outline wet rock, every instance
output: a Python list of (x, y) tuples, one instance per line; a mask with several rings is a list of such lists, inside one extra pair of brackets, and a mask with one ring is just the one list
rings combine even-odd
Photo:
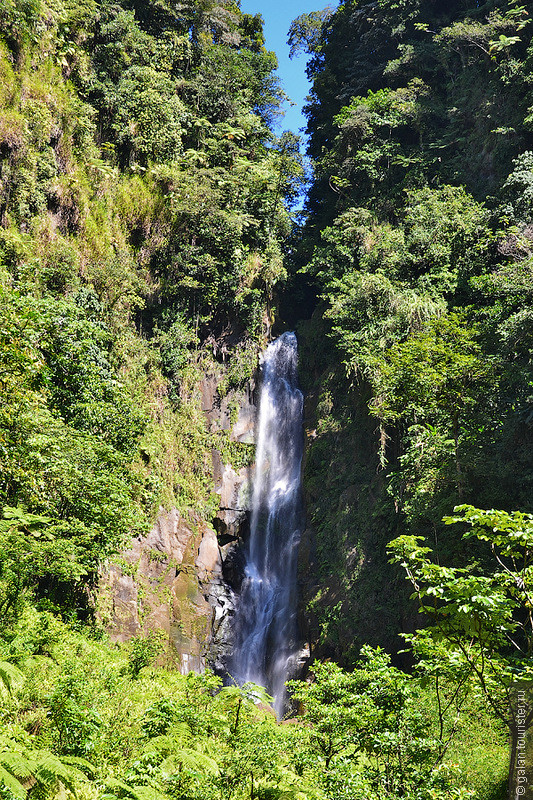
[(222, 571), (221, 566), (221, 557), (217, 537), (214, 531), (206, 529), (199, 546), (198, 555), (195, 562), (196, 572), (198, 579), (202, 584), (212, 579), (214, 575), (220, 575)]
[(220, 504), (215, 525), (218, 532), (230, 538), (238, 538), (245, 518), (250, 506), (250, 502), (252, 475), (252, 469), (245, 467), (236, 472), (230, 465), (224, 465), (218, 484), (215, 484), (215, 490), (220, 496)]
[(216, 375), (210, 374), (211, 375), (206, 375), (200, 383), (201, 401), (201, 407), (202, 411), (206, 412), (210, 415), (214, 412), (219, 402), (217, 391), (217, 383), (218, 383)]
[(151, 531), (145, 536), (134, 539), (129, 550), (125, 551), (120, 558), (104, 567), (100, 576), (97, 609), (98, 616), (105, 625), (112, 641), (125, 641), (134, 636), (146, 635), (151, 631), (163, 631), (167, 634), (169, 647), (183, 672), (193, 667), (203, 669), (210, 642), (214, 605), (219, 605), (220, 587), (211, 598), (211, 585), (222, 581), (222, 560), (215, 533), (205, 522), (185, 520), (175, 508), (169, 511), (161, 511)]
[(244, 548), (240, 542), (237, 542), (226, 546), (223, 551), (223, 558), (222, 571), (225, 582), (234, 592), (239, 593), (244, 579), (246, 562)]
[(255, 396), (255, 381), (250, 381), (246, 388), (239, 391), (231, 390), (220, 397), (217, 390), (218, 380), (216, 375), (210, 374), (204, 377), (200, 383), (201, 401), (201, 407), (205, 414), (210, 428), (228, 431), (232, 441), (237, 441), (245, 443), (253, 443), (256, 411)]
[(168, 512), (162, 510), (152, 530), (145, 536), (134, 539), (129, 550), (101, 570), (96, 614), (105, 626), (112, 641), (124, 642), (136, 636), (145, 636), (152, 631), (162, 631), (167, 635), (168, 649), (183, 674), (190, 670), (203, 671), (207, 665), (222, 674), (228, 669), (233, 647), (233, 635), (231, 620), (235, 610), (235, 589), (242, 581), (242, 561), (238, 546), (221, 548), (214, 530), (203, 521), (191, 522), (182, 518), (176, 508)]
[[(222, 674), (228, 671), (233, 647), (232, 617), (235, 611), (235, 594), (241, 587), (243, 576), (242, 542), (249, 528), (248, 512), (250, 503), (252, 470), (249, 466), (238, 469), (225, 462), (220, 450), (212, 448), (213, 488), (220, 496), (219, 508), (211, 526), (199, 518), (182, 516), (177, 509), (161, 510), (151, 530), (146, 535), (134, 538), (128, 549), (101, 568), (96, 612), (113, 641), (123, 642), (136, 636), (145, 636), (152, 631), (162, 631), (167, 635), (168, 649), (182, 672), (201, 671), (208, 665)], [(216, 389), (221, 376), (215, 372), (205, 375), (200, 384), (201, 406), (211, 431), (228, 437), (227, 442), (253, 443), (255, 414), (253, 381), (244, 392), (231, 391), (221, 399)]]
[(246, 443), (254, 443), (255, 439), (255, 424), (256, 410), (255, 405), (245, 405), (240, 407), (237, 419), (231, 430), (231, 440)]
[(109, 567), (106, 576), (106, 586), (111, 606), (110, 611), (116, 630), (114, 641), (124, 642), (140, 634), (141, 628), (137, 612), (138, 604), (138, 587), (131, 576), (123, 574), (120, 568), (113, 565)]
[(233, 653), (234, 637), (232, 622), (235, 613), (236, 595), (221, 576), (219, 580), (212, 583), (210, 591), (210, 600), (213, 611), (212, 623), (207, 661), (211, 669), (217, 674), (225, 675), (231, 670), (231, 658)]

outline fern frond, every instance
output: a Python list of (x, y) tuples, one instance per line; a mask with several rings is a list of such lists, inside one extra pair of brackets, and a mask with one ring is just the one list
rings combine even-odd
[(25, 800), (26, 796), (26, 790), (19, 780), (9, 773), (5, 768), (0, 765), (0, 785), (8, 789), (14, 796), (20, 800)]
[[(132, 786), (124, 782), (117, 779), (106, 779), (106, 786), (111, 789), (116, 789), (120, 790), (120, 793), (126, 795), (134, 800), (167, 800), (166, 796), (152, 787), (143, 785)], [(103, 795), (107, 797), (110, 795)]]
[(268, 694), (264, 688), (252, 682), (245, 682), (242, 686), (234, 685), (225, 686), (220, 689), (217, 696), (222, 700), (229, 700), (240, 699), (245, 700), (256, 705), (261, 704), (269, 706), (273, 704), (273, 698)]
[(34, 775), (37, 781), (45, 785), (51, 785), (59, 781), (67, 788), (76, 793), (75, 786), (79, 781), (83, 781), (86, 777), (82, 772), (74, 767), (64, 763), (58, 758), (52, 754), (46, 751), (35, 752), (36, 768)]
[(179, 772), (181, 767), (184, 766), (188, 769), (206, 774), (219, 775), (219, 768), (215, 760), (204, 754), (192, 749), (182, 749), (174, 753), (162, 762), (161, 769), (166, 775), (170, 775)]
[(82, 767), (88, 771), (94, 772), (94, 767), (87, 761), (81, 758), (67, 757), (60, 759), (48, 751), (44, 750), (27, 750), (15, 741), (5, 736), (0, 735), (0, 785), (6, 786), (18, 798), (26, 798), (26, 790), (21, 781), (27, 782), (30, 778), (44, 787), (51, 787), (60, 782), (75, 795), (77, 783), (86, 781), (86, 775), (77, 767)]
[(229, 699), (238, 699), (242, 697), (240, 686), (234, 685), (222, 686), (217, 694), (218, 698)]
[(271, 706), (274, 700), (272, 696), (268, 694), (265, 688), (252, 682), (245, 682), (241, 688), (243, 696), (250, 702), (256, 704), (262, 704), (267, 706)]
[(34, 773), (36, 767), (36, 763), (27, 758), (21, 753), (14, 750), (10, 751), (0, 753), (0, 765), (4, 766), (12, 775), (18, 779), (29, 779)]
[(24, 682), (25, 678), (24, 674), (14, 665), (7, 661), (0, 661), (0, 687), (11, 694), (14, 688)]
[(167, 797), (161, 792), (150, 786), (144, 785), (133, 786), (133, 797), (137, 800), (167, 800)]
[(183, 744), (191, 739), (191, 732), (189, 726), (185, 723), (180, 723), (173, 726), (171, 734), (165, 734), (154, 737), (147, 742), (143, 749), (143, 753), (161, 753), (159, 754), (169, 753), (182, 746)]
[(62, 763), (70, 766), (77, 767), (82, 771), (83, 774), (87, 773), (92, 776), (96, 773), (96, 767), (88, 761), (82, 757), (68, 756), (62, 756), (61, 759)]
[[(120, 780), (115, 778), (106, 778), (105, 783), (106, 787), (112, 790), (117, 788), (127, 795), (132, 796), (132, 787)], [(117, 796), (114, 792), (113, 796)]]

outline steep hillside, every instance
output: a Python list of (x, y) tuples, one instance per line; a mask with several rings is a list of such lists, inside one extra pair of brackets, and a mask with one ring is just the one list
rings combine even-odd
[(274, 73), (276, 58), (264, 49), (261, 18), (243, 14), (235, 4), (153, 4), (10, 2), (2, 3), (0, 30), (0, 272), (2, 315), (2, 349), (0, 435), (2, 468), (0, 504), (46, 518), (47, 539), (36, 539), (20, 573), (20, 542), (12, 543), (4, 565), (11, 577), (3, 586), (0, 607), (13, 610), (27, 589), (61, 611), (86, 606), (87, 588), (103, 558), (117, 551), (132, 533), (147, 533), (160, 506), (212, 521), (221, 499), (213, 492), (212, 450), (216, 449), (238, 468), (250, 459), (249, 447), (230, 442), (226, 431), (211, 428), (201, 408), (200, 381), (218, 373), (220, 396), (244, 387), (255, 371), (258, 350), (270, 330), (274, 285), (285, 275), (282, 243), (290, 228), (289, 204), (302, 174), (295, 140), (288, 134), (277, 140), (269, 127), (279, 110), (281, 91)]
[[(518, 720), (533, 731), (533, 700), (526, 695), (533, 676), (532, 459), (533, 246), (532, 29), (528, 7), (513, 1), (353, 0), (296, 19), (289, 34), (294, 49), (307, 49), (313, 86), (307, 110), (314, 174), (303, 225), (295, 226), (290, 209), (304, 178), (297, 139), (271, 132), (283, 95), (275, 74), (276, 58), (264, 48), (262, 21), (228, 0), (83, 0), (0, 0), (0, 798), (11, 800), (498, 800), (512, 793), (521, 758)], [(290, 683), (284, 720), (276, 720), (264, 688), (231, 680), (231, 620), (243, 580), (242, 537), (246, 535), (252, 461), (258, 354), (273, 333), (297, 324), (306, 412), (305, 491), (308, 523), (300, 551), (301, 625), (312, 649), (306, 675)], [(264, 502), (274, 529), (283, 530), (270, 500), (289, 485), (280, 479)], [(458, 503), (520, 511), (483, 511)]]
[(295, 51), (307, 48), (312, 89), (307, 109), (310, 152), (315, 170), (305, 221), (295, 244), (292, 292), (303, 298), (318, 297), (312, 319), (300, 325), (303, 367), (309, 398), (309, 445), (306, 473), (310, 525), (316, 548), (314, 582), (307, 577), (306, 592), (313, 637), (320, 651), (350, 663), (365, 640), (399, 650), (398, 631), (411, 630), (416, 621), (401, 577), (387, 562), (386, 543), (401, 533), (422, 535), (437, 551), (442, 563), (467, 559), (470, 550), (442, 520), (459, 502), (494, 508), (531, 510), (532, 484), (532, 222), (531, 187), (533, 179), (531, 116), (532, 25), (528, 7), (512, 2), (383, 2), (363, 3), (346, 1), (334, 11), (301, 16), (293, 23), (289, 37)]

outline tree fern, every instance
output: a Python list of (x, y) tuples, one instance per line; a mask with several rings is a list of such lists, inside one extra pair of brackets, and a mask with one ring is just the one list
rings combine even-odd
[(172, 732), (154, 737), (145, 744), (142, 752), (145, 754), (157, 753), (164, 755), (171, 753), (177, 748), (183, 747), (183, 745), (191, 740), (192, 736), (189, 726), (185, 723), (180, 723), (172, 726)]
[(15, 778), (22, 780), (32, 777), (36, 768), (36, 763), (19, 752), (14, 749), (6, 752), (0, 753), (0, 762), (4, 768), (10, 772)]
[(36, 766), (35, 762), (24, 753), (21, 747), (13, 740), (6, 736), (0, 735), (0, 785), (8, 789), (18, 798), (22, 800), (26, 797), (26, 788), (24, 783), (30, 780), (33, 776)]
[(142, 785), (137, 785), (133, 786), (117, 779), (106, 779), (106, 788), (113, 790), (100, 796), (100, 800), (116, 800), (116, 798), (121, 798), (125, 796), (134, 800), (167, 800), (166, 796), (152, 786)]
[(8, 789), (16, 798), (20, 798), (20, 800), (24, 800), (26, 796), (26, 790), (22, 783), (16, 778), (6, 769), (5, 769), (0, 762), (0, 787)]
[(218, 765), (213, 758), (198, 750), (184, 745), (191, 742), (192, 737), (189, 727), (181, 723), (173, 726), (171, 733), (155, 737), (146, 744), (143, 749), (143, 755), (158, 755), (165, 756), (159, 766), (165, 778), (180, 771), (182, 767), (200, 773), (217, 775), (219, 771)]
[(68, 765), (75, 767), (78, 767), (81, 772), (85, 775), (95, 776), (94, 775), (96, 771), (95, 766), (85, 759), (81, 757), (71, 756), (62, 756), (61, 760), (63, 764)]
[(145, 785), (137, 785), (133, 787), (132, 796), (137, 800), (166, 800), (166, 795), (151, 786)]
[(274, 699), (268, 694), (264, 688), (252, 682), (245, 682), (242, 686), (236, 685), (223, 686), (217, 694), (220, 699), (226, 699), (231, 701), (236, 700), (244, 700), (252, 704), (256, 705), (260, 704), (270, 706)]
[(14, 688), (22, 683), (25, 679), (25, 677), (21, 671), (13, 664), (7, 661), (0, 661), (0, 691), (5, 691), (11, 694)]
[(183, 766), (192, 771), (206, 774), (219, 775), (219, 768), (215, 760), (208, 756), (196, 750), (187, 748), (176, 751), (162, 762), (160, 766), (163, 774), (166, 777), (179, 772)]
[(37, 781), (46, 787), (52, 788), (60, 782), (73, 793), (76, 794), (76, 784), (86, 779), (85, 774), (71, 764), (67, 764), (51, 753), (47, 751), (37, 751), (35, 754), (36, 768), (34, 775)]
[(60, 783), (75, 795), (78, 784), (86, 781), (86, 776), (80, 768), (90, 773), (94, 772), (94, 767), (84, 759), (78, 758), (70, 758), (60, 759), (49, 751), (43, 750), (28, 750), (14, 740), (0, 734), (0, 785), (8, 789), (18, 798), (24, 800), (30, 785), (39, 784), (44, 791), (45, 795), (53, 791)]

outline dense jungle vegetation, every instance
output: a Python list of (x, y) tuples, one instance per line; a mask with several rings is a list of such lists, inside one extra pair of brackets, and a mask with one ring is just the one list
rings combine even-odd
[[(214, 352), (227, 349), (227, 336), (240, 341), (225, 383), (241, 385), (255, 370), (257, 348), (270, 324), (272, 287), (284, 274), (282, 243), (291, 228), (287, 204), (297, 190), (302, 171), (294, 137), (276, 138), (269, 129), (283, 95), (274, 74), (275, 56), (264, 49), (260, 18), (241, 14), (237, 7), (193, 3), (181, 10), (165, 4), (39, 3), (2, 3), (1, 80), (2, 91), (0, 245), (2, 320), (1, 503), (47, 517), (46, 536), (35, 542), (23, 575), (8, 580), (0, 605), (5, 611), (15, 607), (24, 586), (61, 608), (82, 603), (75, 590), (83, 575), (90, 577), (101, 558), (118, 549), (128, 531), (145, 528), (161, 503), (212, 516), (210, 441), (195, 394), (198, 374), (210, 368)], [(9, 556), (18, 559), (16, 541)]]
[[(288, 34), (293, 53), (306, 52), (312, 88), (306, 109), (312, 170), (304, 215), (290, 213), (306, 178), (297, 136), (274, 133), (283, 97), (260, 20), (227, 0), (0, 0), (0, 503), (0, 794), (4, 800), (78, 797), (82, 800), (222, 800), (282, 798), (329, 800), (494, 800), (514, 796), (512, 782), (520, 768), (518, 690), (532, 680), (533, 422), (533, 28), (529, 5), (514, 1), (351, 0), (296, 18)], [(206, 427), (199, 400), (200, 376), (218, 371), (221, 392), (246, 385), (273, 326), (296, 325), (301, 345), (301, 379), (308, 396), (305, 486), (309, 522), (301, 580), (313, 656), (308, 680), (292, 681), (293, 718), (278, 725), (263, 691), (252, 685), (223, 687), (213, 674), (182, 676), (158, 636), (112, 646), (90, 610), (98, 565), (151, 525), (159, 507), (176, 507), (193, 522), (212, 519), (219, 501), (212, 488), (211, 450), (217, 446), (234, 464), (250, 456)]]

